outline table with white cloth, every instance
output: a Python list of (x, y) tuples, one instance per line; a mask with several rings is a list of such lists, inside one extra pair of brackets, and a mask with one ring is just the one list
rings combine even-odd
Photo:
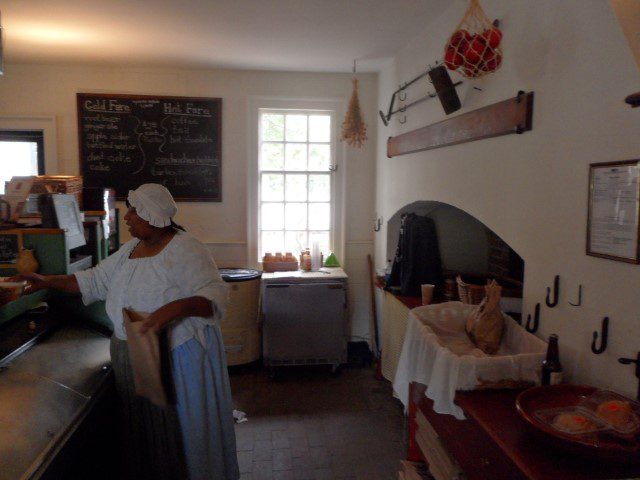
[(454, 403), (455, 391), (460, 390), (473, 390), (484, 384), (496, 383), (506, 380), (521, 382), (539, 383), (541, 362), (545, 359), (546, 343), (528, 332), (509, 316), (505, 315), (505, 328), (499, 351), (494, 355), (487, 355), (475, 346), (468, 337), (465, 330), (465, 324), (469, 314), (478, 306), (464, 304), (460, 302), (448, 302), (418, 307), (409, 311), (407, 327), (402, 350), (393, 383), (394, 393), (407, 408), (410, 382), (417, 382), (427, 385), (426, 396), (434, 401), (434, 409), (437, 413), (450, 414), (459, 419), (465, 419), (462, 409)]

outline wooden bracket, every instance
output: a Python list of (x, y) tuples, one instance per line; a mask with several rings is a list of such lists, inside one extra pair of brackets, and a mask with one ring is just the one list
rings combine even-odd
[(387, 146), (387, 157), (391, 157), (487, 138), (515, 133), (519, 134), (532, 129), (532, 121), (534, 93), (520, 91), (516, 97), (497, 103), (409, 132), (388, 139)]

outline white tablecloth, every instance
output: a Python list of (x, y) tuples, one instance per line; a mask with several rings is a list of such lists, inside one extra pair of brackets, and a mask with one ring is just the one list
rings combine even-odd
[(450, 414), (461, 420), (465, 418), (461, 408), (454, 403), (455, 390), (473, 390), (482, 382), (496, 382), (507, 379), (539, 383), (541, 365), (546, 353), (546, 343), (528, 332), (510, 317), (505, 315), (505, 330), (499, 351), (494, 355), (487, 355), (477, 348), (466, 335), (465, 324), (468, 315), (476, 306), (454, 301), (426, 306), (418, 307), (410, 311), (404, 343), (393, 385), (394, 391), (406, 408), (408, 404), (409, 383), (413, 381), (427, 385), (426, 396), (434, 401), (434, 409), (437, 413)]

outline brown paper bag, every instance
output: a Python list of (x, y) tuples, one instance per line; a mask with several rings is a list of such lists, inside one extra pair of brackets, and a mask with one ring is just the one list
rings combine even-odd
[(504, 328), (504, 317), (500, 308), (501, 288), (494, 279), (485, 288), (486, 296), (478, 306), (470, 314), (466, 323), (466, 332), (477, 347), (487, 354), (494, 354), (498, 351), (502, 337)]
[(167, 341), (166, 329), (159, 335), (149, 329), (143, 336), (139, 333), (143, 321), (148, 317), (149, 313), (132, 311), (127, 309), (123, 309), (123, 320), (127, 338), (128, 349), (134, 380), (136, 394), (147, 399), (156, 405), (163, 408), (174, 403), (173, 385), (170, 373), (169, 352)]

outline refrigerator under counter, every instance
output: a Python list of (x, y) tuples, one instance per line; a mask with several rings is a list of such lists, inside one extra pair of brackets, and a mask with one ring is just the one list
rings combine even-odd
[(348, 320), (347, 311), (347, 276), (342, 272), (340, 278), (322, 281), (315, 278), (311, 281), (297, 279), (268, 279), (263, 285), (262, 309), (264, 314), (263, 335), (263, 359), (266, 366), (329, 364), (335, 369), (347, 360)]

